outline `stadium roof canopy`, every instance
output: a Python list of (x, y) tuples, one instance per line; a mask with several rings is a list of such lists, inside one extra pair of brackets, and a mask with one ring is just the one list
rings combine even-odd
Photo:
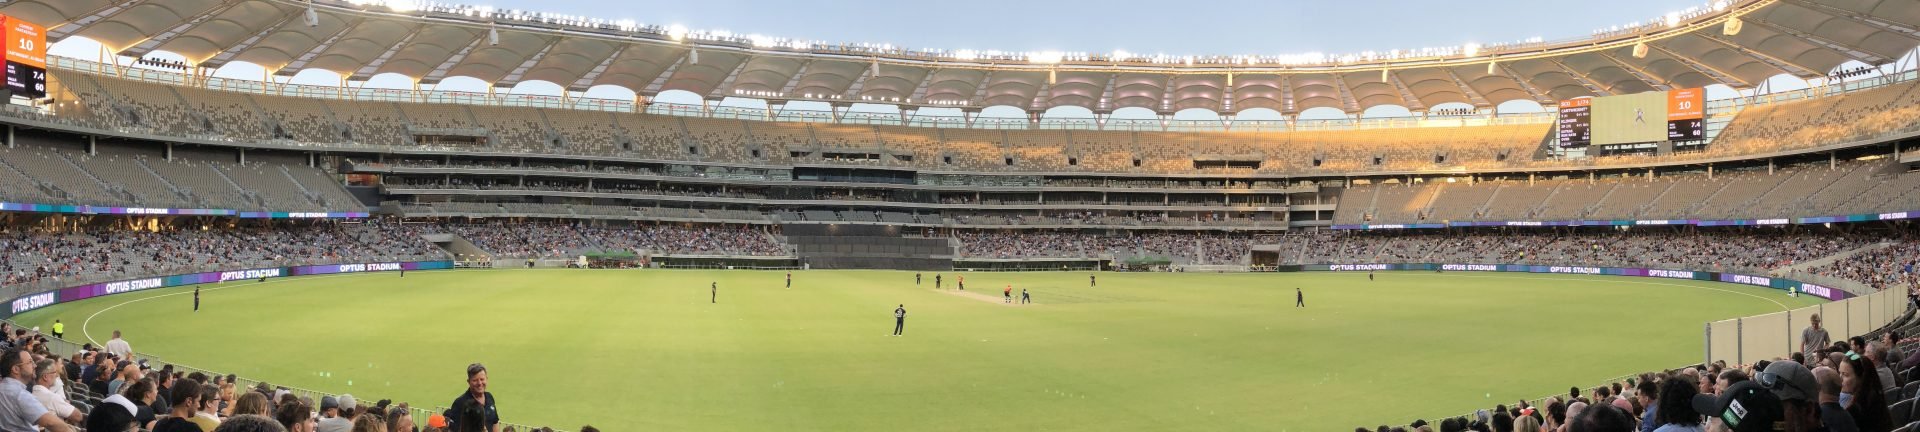
[(0, 13), (48, 26), (50, 40), (84, 35), (125, 56), (139, 57), (156, 50), (177, 53), (205, 69), (245, 61), (286, 77), (308, 69), (325, 69), (357, 81), (392, 72), (429, 84), (462, 75), (504, 87), (531, 80), (548, 81), (577, 92), (599, 85), (621, 86), (646, 97), (678, 89), (713, 99), (728, 97), (823, 101), (839, 105), (866, 102), (973, 110), (1002, 104), (1036, 112), (1073, 105), (1101, 113), (1134, 106), (1165, 114), (1197, 107), (1226, 114), (1262, 107), (1289, 114), (1320, 106), (1356, 113), (1376, 105), (1400, 105), (1417, 111), (1452, 101), (1486, 108), (1516, 99), (1549, 105), (1563, 99), (1722, 84), (1745, 90), (1783, 73), (1806, 78), (1823, 76), (1850, 59), (1874, 65), (1892, 63), (1920, 44), (1920, 3), (1909, 0), (1738, 0), (1721, 8), (1579, 40), (1473, 47), (1433, 54), (1344, 57), (1306, 61), (1245, 57), (1152, 59), (1098, 55), (1046, 56), (911, 51), (889, 47), (834, 45), (695, 34), (654, 26), (552, 18), (519, 12), (457, 6), (391, 8), (369, 0), (15, 0), (0, 6)]

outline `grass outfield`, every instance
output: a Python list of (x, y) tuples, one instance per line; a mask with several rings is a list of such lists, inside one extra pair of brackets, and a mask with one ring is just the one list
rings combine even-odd
[[(796, 271), (794, 289), (782, 289), (780, 272), (724, 271), (492, 270), (363, 274), (204, 285), (203, 311), (191, 314), (191, 287), (147, 291), (48, 307), (15, 320), (44, 328), (63, 318), (73, 339), (105, 341), (114, 329), (124, 330), (135, 349), (175, 362), (300, 387), (445, 406), (464, 389), (464, 365), (485, 362), (505, 421), (572, 429), (589, 423), (607, 430), (738, 431), (1046, 430), (1099, 431), (1340, 430), (1458, 413), (1632, 373), (1699, 361), (1704, 322), (1814, 304), (1813, 298), (1788, 298), (1781, 291), (1726, 284), (1616, 277), (1469, 273), (1383, 272), (1376, 283), (1357, 273), (1227, 274), (1100, 274), (1098, 288), (1087, 287), (1087, 273), (967, 273), (968, 288), (997, 297), (1005, 283), (1032, 290), (1037, 305), (1017, 307), (931, 289), (932, 272), (915, 288), (912, 271)], [(903, 302), (909, 311), (906, 337), (890, 338), (893, 308)], [(1308, 309), (1293, 308), (1293, 287), (1305, 288)], [(708, 304), (708, 282), (720, 283), (719, 304)]]

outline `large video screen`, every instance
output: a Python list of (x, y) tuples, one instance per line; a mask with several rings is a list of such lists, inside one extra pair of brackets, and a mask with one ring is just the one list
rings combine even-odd
[(1638, 94), (1620, 95), (1594, 98), (1592, 105), (1593, 143), (1599, 145), (1667, 141), (1668, 92), (1647, 92)]
[(30, 98), (46, 98), (46, 28), (8, 15), (0, 15), (0, 29), (5, 29), (6, 41), (6, 88), (19, 96)]
[(0, 15), (0, 28), (4, 28), (5, 54), (5, 79), (7, 88), (14, 94), (34, 99), (44, 98), (47, 92), (46, 87), (46, 39), (44, 27), (36, 24), (5, 15)]
[(1588, 98), (1574, 99), (1559, 101), (1559, 146), (1563, 148), (1583, 147), (1591, 144), (1590, 106), (1592, 99)]
[(1671, 141), (1696, 141), (1704, 139), (1704, 91), (1701, 87), (1669, 90), (1667, 116), (1668, 130), (1667, 139)]

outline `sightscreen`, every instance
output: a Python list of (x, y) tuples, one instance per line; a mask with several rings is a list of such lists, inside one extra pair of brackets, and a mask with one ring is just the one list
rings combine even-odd
[(1668, 92), (1649, 92), (1644, 93), (1593, 98), (1592, 115), (1593, 143), (1600, 145), (1666, 141), (1668, 134)]

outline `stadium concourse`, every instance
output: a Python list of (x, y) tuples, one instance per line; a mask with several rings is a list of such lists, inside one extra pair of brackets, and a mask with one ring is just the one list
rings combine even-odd
[[(983, 54), (764, 40), (447, 4), (358, 0), (19, 0), (0, 3), (8, 26), (54, 42), (86, 39), (102, 44), (101, 58), (81, 59), (8, 48), (9, 69), (44, 73), (12, 77), (0, 115), (0, 291), (13, 301), (6, 317), (69, 301), (149, 289), (272, 277), (384, 270), (540, 267), (1119, 271), (1284, 272), (1345, 269), (1618, 270), (1714, 274), (1827, 300), (1920, 293), (1920, 71), (1914, 70), (1920, 6), (1906, 1), (1730, 0), (1578, 39), (1303, 59), (1256, 56), (1161, 58), (1097, 54)], [(1711, 360), (1598, 385), (1570, 377), (1568, 395), (1506, 404), (1432, 422), (1396, 418), (1372, 430), (1537, 432), (1743, 430), (1909, 431), (1920, 429), (1920, 353), (1912, 304), (1856, 338), (1831, 337), (1796, 320), (1777, 339), (1823, 341), (1728, 364)], [(468, 369), (466, 403), (371, 403), (150, 360), (119, 342), (84, 346), (58, 328), (0, 328), (0, 430), (117, 430), (472, 431), (493, 421), (484, 368)], [(503, 89), (481, 93), (367, 87), (368, 77), (393, 73), (427, 85), (461, 76)], [(304, 71), (342, 71), (338, 87), (283, 83)], [(228, 77), (222, 66), (246, 63), (274, 72), (273, 82)], [(1605, 321), (1635, 319), (1629, 309), (1614, 317), (1577, 317), (1568, 331), (1606, 331)], [(552, 96), (503, 90), (537, 79), (563, 89)], [(587, 98), (587, 88), (626, 88), (630, 100)], [(715, 106), (741, 97), (766, 97), (765, 110)], [(852, 113), (854, 102), (898, 106), (897, 113)], [(1175, 113), (1197, 109), (1221, 114), (1221, 120), (1175, 120)], [(661, 102), (667, 91), (701, 98), (700, 106)], [(1647, 109), (1670, 115), (1632, 121), (1608, 116)], [(1410, 117), (1367, 117), (1379, 106), (1405, 107)], [(1805, 81), (1809, 88), (1775, 91), (1772, 81)], [(1055, 117), (1052, 108), (1083, 108), (1088, 117)], [(984, 117), (988, 108), (1011, 108), (1023, 117)], [(1508, 102), (1539, 105), (1542, 112), (1510, 112)], [(1705, 101), (1708, 86), (1739, 96)]]

